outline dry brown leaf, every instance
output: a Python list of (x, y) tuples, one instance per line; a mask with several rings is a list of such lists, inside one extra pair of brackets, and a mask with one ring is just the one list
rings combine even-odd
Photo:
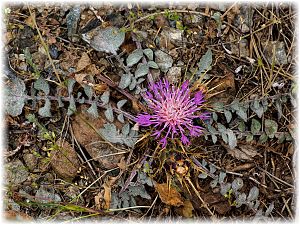
[(76, 66), (77, 72), (82, 70), (91, 64), (91, 61), (87, 53), (85, 52), (84, 52), (81, 57), (77, 64), (77, 68)]
[(88, 74), (82, 73), (78, 74), (75, 74), (74, 76), (76, 81), (80, 84), (82, 84), (85, 77), (89, 75)]
[(257, 148), (255, 146), (249, 145), (240, 144), (235, 148), (233, 149), (227, 148), (228, 153), (234, 157), (240, 160), (245, 160), (252, 161), (254, 157), (258, 155), (258, 156), (263, 157), (257, 152)]
[(102, 206), (103, 202), (103, 196), (102, 192), (100, 192), (96, 195), (95, 195), (94, 199), (95, 201), (95, 205), (96, 209), (100, 210), (104, 207)]
[(58, 139), (56, 143), (59, 147), (58, 149), (54, 148), (55, 149), (51, 150), (50, 163), (53, 169), (57, 174), (59, 176), (63, 178), (71, 180), (76, 176), (80, 166), (80, 162), (78, 158), (77, 154), (73, 147), (66, 140), (62, 141), (61, 139)]
[(126, 165), (125, 157), (122, 157), (119, 163), (117, 163), (118, 167), (123, 171), (125, 170), (127, 166)]
[(176, 206), (180, 206), (184, 204), (181, 196), (179, 192), (173, 187), (171, 187), (169, 188), (168, 184), (164, 183), (161, 184), (157, 183), (156, 182), (155, 187), (162, 201), (163, 202), (168, 205)]
[(111, 200), (111, 191), (112, 187), (114, 184), (118, 179), (118, 177), (110, 177), (108, 176), (106, 181), (103, 186), (104, 190), (104, 199), (105, 203), (104, 205), (104, 209), (108, 209), (110, 208)]
[(189, 200), (184, 200), (184, 205), (182, 207), (178, 208), (177, 213), (182, 216), (186, 218), (192, 218), (193, 216), (193, 212), (194, 208), (191, 201)]
[(35, 29), (34, 21), (35, 17), (35, 12), (32, 12), (31, 16), (27, 17), (24, 22), (26, 22), (24, 23), (33, 29)]
[(108, 186), (110, 185), (106, 183), (103, 185), (104, 191), (104, 198), (105, 202), (104, 209), (108, 209), (110, 208), (111, 198), (111, 186)]

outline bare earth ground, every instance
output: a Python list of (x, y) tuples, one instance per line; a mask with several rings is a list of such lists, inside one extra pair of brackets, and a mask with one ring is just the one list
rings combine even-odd
[[(140, 5), (136, 4), (74, 5), (65, 3), (60, 5), (6, 5), (4, 9), (5, 35), (5, 102), (7, 133), (7, 144), (5, 154), (4, 215), (6, 219), (26, 221), (149, 221), (179, 221), (187, 219), (217, 221), (292, 221), (295, 217), (295, 140), (296, 86), (295, 25), (296, 13), (293, 5), (287, 3), (243, 4), (232, 4)], [(138, 114), (150, 110), (142, 96), (150, 83), (163, 78), (179, 87), (184, 81), (189, 80), (192, 92), (202, 90), (205, 95), (204, 111), (210, 112), (210, 120), (203, 122), (195, 119), (194, 123), (205, 128), (203, 136), (192, 138), (190, 146), (183, 145), (179, 139), (170, 140), (164, 149), (152, 135), (153, 128), (137, 126), (135, 119)]]

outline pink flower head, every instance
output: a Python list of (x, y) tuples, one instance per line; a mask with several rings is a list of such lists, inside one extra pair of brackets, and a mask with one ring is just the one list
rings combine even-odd
[(197, 91), (192, 98), (189, 88), (189, 82), (185, 81), (180, 88), (173, 85), (171, 85), (166, 79), (150, 84), (149, 89), (143, 97), (146, 101), (152, 113), (147, 113), (139, 114), (136, 121), (141, 126), (149, 126), (153, 125), (155, 129), (154, 133), (152, 134), (156, 139), (160, 139), (160, 143), (162, 143), (162, 147), (166, 146), (168, 137), (172, 139), (180, 137), (183, 144), (190, 144), (188, 137), (199, 136), (203, 133), (203, 128), (194, 124), (192, 120), (197, 118), (204, 120), (209, 118), (208, 113), (200, 113), (201, 107), (204, 102), (204, 96), (202, 91)]

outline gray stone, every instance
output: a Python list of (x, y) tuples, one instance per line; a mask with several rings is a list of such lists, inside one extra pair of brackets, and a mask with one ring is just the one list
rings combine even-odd
[(250, 28), (253, 24), (253, 19), (254, 9), (249, 5), (245, 5), (240, 8), (240, 12), (235, 18), (234, 22), (235, 26), (239, 28), (244, 33), (246, 33), (250, 31), (249, 26)]
[(28, 170), (19, 159), (17, 159), (6, 164), (5, 169), (6, 167), (6, 174), (8, 183), (10, 183), (14, 185), (16, 185), (20, 184), (26, 180), (29, 174)]
[(171, 67), (168, 72), (166, 76), (167, 80), (172, 84), (175, 84), (179, 82), (181, 78), (181, 67)]
[(173, 61), (172, 57), (164, 52), (160, 50), (156, 50), (158, 51), (155, 51), (155, 61), (161, 70), (163, 72), (167, 72), (170, 67), (172, 67)]
[(25, 162), (25, 163), (30, 171), (32, 171), (36, 168), (34, 167), (37, 167), (38, 161), (37, 157), (36, 157), (32, 154), (30, 153), (28, 153), (24, 155), (23, 158)]
[(286, 52), (285, 47), (285, 43), (283, 42), (275, 41), (273, 41), (269, 42), (263, 42), (262, 45), (264, 47), (264, 51), (266, 58), (271, 65), (273, 62), (273, 60), (276, 65), (284, 65), (288, 63), (287, 55)]
[(53, 193), (55, 192), (54, 188), (48, 187), (48, 188), (45, 186), (41, 186), (37, 191), (35, 195), (36, 200), (39, 202), (44, 203), (57, 202), (61, 202), (61, 197), (57, 194)]
[(162, 36), (166, 37), (166, 39), (170, 40), (171, 44), (172, 42), (173, 44), (178, 46), (182, 45), (182, 37), (183, 31), (182, 31), (178, 29), (167, 27), (163, 29), (161, 33)]

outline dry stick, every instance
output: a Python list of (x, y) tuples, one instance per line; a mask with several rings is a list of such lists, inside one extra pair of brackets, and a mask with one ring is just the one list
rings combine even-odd
[(125, 90), (118, 87), (118, 85), (106, 77), (100, 74), (96, 74), (98, 75), (96, 76), (108, 85), (113, 88), (114, 88), (129, 99), (133, 102), (137, 103), (142, 110), (146, 111), (145, 107), (140, 103), (138, 99)]
[(257, 167), (258, 169), (264, 172), (268, 175), (272, 177), (278, 181), (292, 188), (296, 188), (294, 186), (286, 182), (270, 173), (262, 168), (258, 166)]
[(48, 46), (47, 45), (44, 41), (39, 29), (36, 22), (35, 16), (33, 15), (31, 10), (29, 6), (27, 4), (28, 11), (29, 9), (30, 15), (31, 17), (35, 27), (37, 31), (42, 44), (47, 55), (52, 67), (55, 74), (59, 82), (58, 86), (63, 86), (62, 83), (62, 82), (59, 76), (55, 66), (49, 52)]
[(197, 196), (200, 200), (205, 208), (208, 210), (212, 217), (212, 219), (215, 223), (216, 222), (216, 218), (212, 211), (211, 211), (207, 205), (207, 204), (202, 198), (197, 190), (191, 181), (189, 177), (186, 178), (186, 179), (192, 187)]

